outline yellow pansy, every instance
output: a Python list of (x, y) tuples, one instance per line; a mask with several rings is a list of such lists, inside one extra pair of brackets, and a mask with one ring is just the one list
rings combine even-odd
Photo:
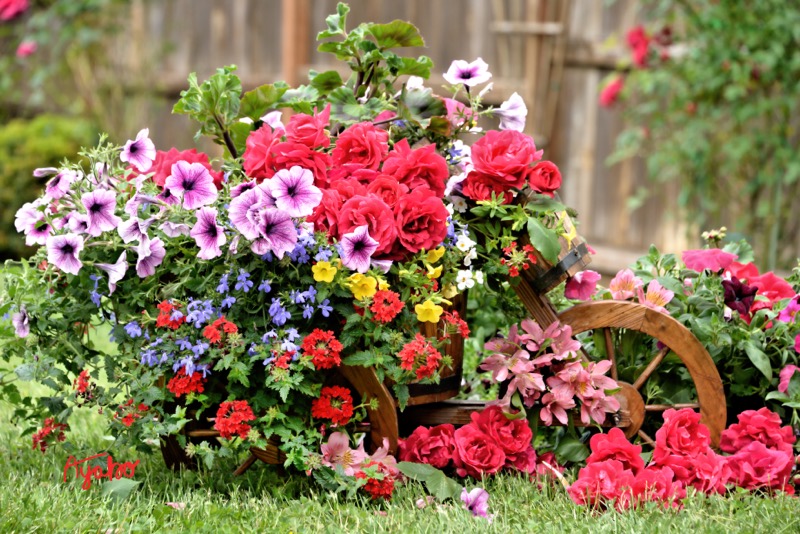
[(371, 276), (366, 276), (360, 273), (356, 273), (349, 277), (349, 287), (357, 301), (365, 298), (372, 297), (377, 291), (377, 279)]
[(429, 264), (425, 264), (428, 270), (427, 276), (429, 279), (433, 279), (437, 278), (441, 275), (442, 271), (442, 267), (441, 265), (435, 268), (434, 269), (432, 265)]
[(445, 247), (439, 247), (436, 249), (432, 250), (427, 253), (426, 257), (426, 261), (431, 264), (435, 263), (441, 259), (445, 252)]
[(338, 269), (326, 261), (320, 261), (312, 266), (313, 277), (315, 281), (322, 282), (331, 283)]
[(424, 303), (415, 305), (415, 311), (420, 322), (425, 322), (438, 323), (441, 314), (443, 313), (444, 309), (430, 300), (426, 300)]

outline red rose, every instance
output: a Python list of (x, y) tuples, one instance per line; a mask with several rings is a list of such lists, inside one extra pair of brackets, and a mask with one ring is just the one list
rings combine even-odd
[(361, 122), (351, 126), (339, 135), (334, 149), (331, 155), (334, 166), (350, 163), (357, 163), (371, 169), (378, 169), (388, 152), (388, 132), (377, 128), (370, 122)]
[(536, 472), (537, 468), (537, 456), (535, 451), (532, 446), (528, 446), (528, 448), (519, 453), (507, 455), (506, 460), (505, 467), (530, 474)]
[(391, 177), (380, 173), (366, 188), (367, 193), (381, 198), (390, 208), (394, 208), (398, 200), (409, 192), (409, 188)]
[(452, 424), (443, 424), (431, 428), (417, 427), (407, 439), (400, 442), (399, 449), (399, 457), (401, 461), (425, 463), (441, 469), (447, 467), (455, 453), (455, 440), (454, 435), (455, 429)]
[(512, 199), (512, 194), (497, 184), (491, 176), (474, 171), (472, 171), (467, 176), (462, 189), (462, 193), (472, 200), (478, 201), (491, 200), (493, 192), (499, 197), (500, 192), (504, 194), (504, 204), (508, 204)]
[(615, 508), (620, 511), (638, 507), (647, 502), (657, 502), (676, 507), (681, 507), (679, 501), (686, 496), (686, 492), (679, 482), (675, 482), (673, 473), (668, 467), (658, 469), (654, 468), (644, 469), (634, 476), (629, 488), (624, 488), (615, 504)]
[(153, 182), (163, 188), (165, 181), (172, 173), (172, 166), (179, 161), (184, 161), (190, 163), (201, 163), (210, 173), (217, 189), (221, 189), (223, 180), (223, 173), (220, 171), (215, 171), (211, 165), (207, 154), (199, 152), (195, 149), (180, 151), (173, 147), (168, 152), (160, 151), (156, 151), (156, 157), (147, 173), (139, 173), (134, 167), (129, 179), (135, 178), (141, 174), (154, 173), (152, 177)]
[(385, 160), (382, 168), (382, 172), (393, 177), (402, 184), (413, 190), (419, 187), (428, 187), (439, 199), (443, 196), (449, 172), (446, 160), (436, 152), (436, 145), (432, 144), (412, 150), (406, 138), (396, 143)]
[(781, 417), (765, 407), (757, 411), (747, 410), (738, 415), (738, 423), (731, 425), (721, 433), (720, 450), (733, 454), (739, 451), (752, 442), (756, 441), (762, 443), (769, 449), (785, 451), (791, 455), (796, 438), (791, 426), (781, 426)]
[(644, 468), (644, 462), (641, 456), (642, 447), (639, 445), (633, 445), (625, 436), (622, 430), (618, 428), (611, 428), (607, 434), (600, 433), (593, 435), (590, 439), (590, 448), (592, 452), (586, 460), (587, 464), (604, 461), (610, 459), (618, 460), (622, 463), (624, 468), (630, 470), (635, 474)]
[(727, 462), (727, 458), (718, 454), (710, 449), (691, 459), (686, 458), (686, 462), (691, 462), (691, 469), (692, 477), (681, 482), (686, 486), (692, 486), (698, 491), (708, 494), (724, 494), (727, 490), (726, 485), (730, 482), (731, 470)]
[(656, 444), (653, 454), (653, 461), (658, 464), (663, 459), (672, 454), (681, 456), (694, 457), (710, 448), (710, 433), (707, 427), (700, 422), (701, 414), (689, 408), (679, 410), (669, 409), (664, 412), (664, 424), (656, 433)]
[(588, 464), (580, 470), (577, 480), (566, 489), (575, 504), (601, 508), (606, 504), (619, 498), (624, 490), (631, 487), (635, 478), (630, 470), (626, 470), (621, 462), (614, 460), (605, 460), (605, 461)]
[(340, 181), (355, 181), (366, 187), (378, 176), (378, 171), (373, 169), (367, 168), (359, 164), (345, 164), (328, 170), (328, 183), (332, 185)]
[(463, 477), (468, 475), (481, 479), (484, 475), (498, 473), (506, 463), (506, 456), (502, 449), (494, 440), (478, 429), (476, 425), (471, 423), (457, 429), (454, 434), (456, 455), (454, 457), (454, 461), (458, 475)]
[(609, 107), (616, 103), (624, 85), (624, 79), (620, 76), (616, 76), (602, 88), (599, 98), (599, 103), (601, 107)]
[(330, 184), (330, 188), (336, 190), (340, 195), (343, 201), (347, 201), (355, 196), (367, 196), (367, 191), (365, 186), (355, 178), (338, 179)]
[(367, 225), (369, 235), (379, 243), (374, 255), (384, 254), (390, 251), (394, 245), (397, 237), (397, 231), (394, 224), (394, 219), (391, 208), (379, 198), (374, 196), (355, 196), (343, 203), (338, 218), (338, 238), (341, 239), (344, 234), (351, 232), (360, 226)]
[(553, 163), (549, 161), (542, 161), (534, 166), (529, 176), (528, 182), (531, 188), (535, 191), (546, 195), (552, 198), (554, 192), (560, 188), (562, 181), (560, 172), (557, 166)]
[(533, 435), (526, 419), (511, 419), (505, 414), (500, 406), (494, 405), (486, 408), (480, 413), (474, 412), (470, 415), (473, 423), (503, 449), (507, 456), (523, 453), (532, 446)]
[(316, 231), (325, 231), (330, 239), (339, 235), (338, 228), (338, 214), (344, 202), (339, 192), (334, 189), (322, 189), (322, 199), (319, 205), (315, 208), (311, 215), (306, 218), (307, 221), (313, 223)]
[(246, 147), (243, 157), (244, 161), (243, 166), (246, 176), (260, 180), (274, 176), (274, 172), (272, 160), (273, 158), (274, 146), (280, 143), (281, 139), (285, 132), (281, 127), (274, 131), (272, 127), (265, 123), (257, 130), (251, 132), (246, 141)]
[(390, 259), (401, 259), (410, 254), (414, 254), (423, 249), (430, 250), (440, 245), (447, 234), (449, 213), (440, 199), (433, 195), (431, 191), (426, 188), (421, 188), (412, 191), (398, 200), (394, 208), (394, 215), (398, 238), (394, 248), (390, 254)]
[(330, 146), (330, 141), (329, 134), (326, 130), (329, 124), (330, 111), (331, 107), (329, 103), (321, 113), (312, 115), (302, 114), (292, 115), (286, 128), (287, 141), (300, 143), (311, 149), (323, 149)]
[(511, 188), (521, 188), (532, 171), (532, 165), (541, 158), (543, 151), (537, 151), (533, 139), (529, 136), (514, 130), (490, 130), (472, 146), (471, 155), (475, 171), (492, 177), (494, 182), (505, 191)]
[(788, 484), (795, 461), (794, 456), (788, 452), (768, 449), (763, 443), (753, 441), (734, 455), (727, 458), (727, 462), (731, 470), (731, 480), (739, 486), (750, 490), (759, 488), (778, 489), (793, 493), (793, 488)]
[(283, 169), (289, 169), (295, 166), (299, 166), (312, 172), (314, 176), (314, 182), (317, 187), (324, 187), (324, 184), (328, 183), (327, 170), (330, 165), (330, 158), (327, 154), (312, 149), (302, 143), (290, 142), (285, 142), (274, 145), (272, 157), (270, 161), (271, 167), (268, 171), (272, 173), (270, 177), (276, 172)]

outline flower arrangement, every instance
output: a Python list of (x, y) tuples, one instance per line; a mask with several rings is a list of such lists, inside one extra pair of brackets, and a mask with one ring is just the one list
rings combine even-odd
[[(391, 49), (424, 44), (415, 27), (402, 21), (346, 28), (347, 5), (340, 4), (319, 36), (321, 49), (350, 64), (351, 76), (345, 81), (338, 71), (311, 72), (309, 85), (293, 88), (278, 82), (244, 93), (232, 67), (225, 67), (201, 84), (193, 74), (174, 111), (199, 121), (200, 132), (224, 147), (224, 157), (215, 159), (195, 150), (157, 149), (146, 128), (122, 145), (105, 139), (81, 153), (82, 161), (37, 171), (50, 177), (42, 196), (17, 211), (16, 228), (41, 249), (30, 260), (6, 267), (0, 309), (10, 320), (2, 325), (3, 342), (21, 361), (14, 370), (22, 380), (38, 380), (52, 388), (42, 407), (63, 423), (76, 406), (91, 406), (106, 415), (118, 442), (144, 448), (158, 445), (165, 436), (177, 436), (182, 447), (209, 463), (239, 446), (260, 448), (275, 443), (297, 469), (350, 465), (372, 495), (390, 495), (388, 480), (394, 476), (391, 455), (356, 453), (357, 435), (376, 398), (360, 398), (338, 371), (344, 366), (368, 366), (391, 389), (401, 410), (410, 399), (409, 384), (436, 384), (446, 370), (458, 366), (445, 348), (469, 334), (464, 318), (451, 304), (473, 286), (513, 277), (536, 261), (533, 251), (555, 261), (566, 207), (553, 198), (562, 177), (522, 129), (526, 110), (516, 95), (497, 109), (481, 104), (491, 75), (483, 61), (454, 62), (445, 76), (450, 94), (443, 98), (424, 85), (432, 66), (428, 58), (399, 57)], [(187, 441), (181, 431), (190, 423), (204, 420), (212, 422), (222, 446)], [(500, 130), (483, 131), (477, 124), (485, 117), (500, 119)], [(532, 449), (525, 448), (512, 463), (529, 466)], [(531, 243), (516, 245), (523, 231)]]

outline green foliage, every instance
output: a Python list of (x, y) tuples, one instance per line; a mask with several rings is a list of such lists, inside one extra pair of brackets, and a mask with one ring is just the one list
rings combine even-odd
[(0, 213), (0, 261), (7, 259), (30, 255), (33, 250), (25, 246), (24, 239), (14, 228), (14, 218), (17, 208), (35, 199), (40, 193), (46, 179), (36, 179), (33, 175), (34, 169), (41, 167), (55, 167), (79, 151), (80, 147), (93, 143), (96, 138), (92, 125), (84, 120), (62, 116), (45, 114), (31, 120), (15, 119), (0, 127), (0, 205), (5, 207)]
[(680, 183), (679, 201), (691, 223), (700, 228), (724, 224), (748, 238), (757, 248), (759, 265), (764, 269), (790, 268), (795, 257), (794, 247), (785, 247), (800, 232), (800, 219), (795, 216), (796, 199), (800, 193), (800, 157), (798, 129), (798, 106), (800, 99), (800, 3), (777, 0), (742, 2), (738, 0), (647, 0), (642, 7), (649, 21), (645, 27), (657, 36), (650, 44), (645, 68), (634, 67), (625, 77), (624, 112), (631, 128), (620, 135), (611, 162), (638, 154), (645, 156), (649, 173), (654, 180)]

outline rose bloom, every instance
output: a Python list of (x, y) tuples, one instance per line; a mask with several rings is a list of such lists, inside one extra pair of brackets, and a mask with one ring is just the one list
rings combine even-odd
[(444, 424), (428, 428), (420, 426), (405, 440), (401, 440), (399, 447), (399, 460), (404, 461), (428, 464), (440, 469), (446, 467), (454, 457), (455, 449), (454, 426), (450, 424)]
[(432, 144), (412, 150), (407, 139), (403, 139), (394, 145), (393, 149), (388, 155), (383, 164), (382, 173), (389, 175), (412, 190), (424, 187), (428, 187), (437, 197), (442, 198), (449, 173), (446, 160), (436, 152), (436, 145)]
[(484, 475), (497, 473), (505, 466), (506, 456), (502, 448), (491, 438), (481, 431), (473, 422), (457, 429), (454, 434), (456, 449), (454, 460), (457, 474), (462, 477), (467, 475), (481, 479)]
[(621, 76), (615, 76), (610, 82), (605, 85), (601, 91), (599, 99), (599, 103), (601, 107), (609, 107), (615, 103), (618, 99), (619, 95), (623, 89), (624, 81)]
[(656, 433), (656, 445), (653, 455), (653, 461), (657, 464), (671, 454), (693, 457), (707, 450), (710, 446), (710, 433), (707, 427), (700, 422), (701, 415), (689, 408), (679, 410), (669, 409), (664, 412), (664, 424)]
[(388, 153), (388, 132), (377, 128), (370, 122), (361, 122), (351, 126), (339, 135), (336, 145), (331, 155), (334, 166), (350, 163), (357, 163), (371, 169), (377, 169)]
[(591, 463), (601, 462), (609, 459), (613, 459), (621, 462), (624, 469), (630, 470), (634, 475), (644, 468), (644, 462), (641, 457), (642, 447), (639, 445), (633, 445), (625, 436), (623, 431), (618, 428), (611, 428), (607, 434), (598, 433), (593, 435), (590, 439), (590, 448), (592, 452), (586, 460), (587, 465)]
[(339, 235), (338, 224), (338, 216), (343, 203), (341, 195), (334, 189), (322, 189), (322, 199), (320, 203), (314, 210), (311, 215), (306, 218), (307, 221), (314, 224), (315, 230), (326, 232), (330, 240)]
[(746, 489), (754, 489), (761, 488), (782, 490), (793, 495), (794, 489), (788, 484), (795, 461), (793, 454), (782, 451), (769, 449), (761, 442), (752, 442), (734, 455), (727, 458), (727, 463), (731, 470), (731, 478), (737, 485)]
[(367, 196), (367, 191), (366, 186), (353, 176), (350, 176), (339, 179), (332, 182), (330, 188), (338, 192), (343, 202), (345, 202), (356, 196)]
[(476, 201), (491, 200), (493, 192), (497, 196), (502, 193), (504, 194), (503, 204), (507, 204), (511, 202), (513, 195), (496, 183), (493, 177), (489, 175), (473, 171), (469, 173), (465, 181), (462, 189), (462, 193), (471, 199)]
[(392, 251), (387, 257), (391, 259), (402, 259), (408, 255), (416, 253), (423, 249), (432, 250), (441, 244), (447, 235), (449, 213), (440, 199), (433, 195), (429, 189), (419, 188), (398, 200), (394, 210), (394, 215), (398, 238)]
[(381, 174), (367, 186), (367, 193), (374, 196), (381, 198), (390, 208), (394, 208), (398, 200), (408, 193), (409, 189), (406, 185), (400, 184), (397, 180), (390, 176)]
[(303, 144), (309, 148), (314, 149), (323, 149), (330, 146), (330, 141), (329, 134), (326, 129), (328, 127), (331, 107), (329, 102), (322, 112), (313, 115), (301, 114), (294, 115), (290, 118), (289, 123), (286, 127), (286, 136), (289, 141)]
[(530, 448), (533, 440), (532, 432), (526, 418), (516, 419), (511, 419), (505, 414), (500, 406), (494, 405), (486, 408), (481, 412), (472, 412), (471, 417), (473, 423), (503, 449), (507, 456), (519, 454)]
[(542, 155), (542, 150), (537, 151), (534, 141), (530, 136), (513, 130), (506, 130), (502, 131), (490, 130), (472, 146), (471, 154), (475, 171), (492, 177), (495, 182), (505, 190), (512, 188), (521, 188), (532, 172), (531, 164), (539, 160)]
[(528, 181), (531, 188), (535, 191), (546, 195), (552, 198), (554, 195), (553, 193), (561, 187), (562, 179), (561, 174), (557, 166), (553, 163), (549, 161), (541, 161), (534, 166), (529, 176)]
[(259, 129), (250, 132), (246, 141), (246, 148), (243, 154), (243, 167), (245, 172), (248, 177), (257, 179), (259, 181), (272, 176), (275, 172), (272, 166), (272, 159), (275, 145), (280, 143), (285, 132), (281, 127), (275, 130), (265, 122)]
[(366, 225), (370, 237), (378, 242), (378, 247), (373, 254), (377, 256), (391, 252), (397, 237), (397, 232), (394, 221), (394, 216), (390, 207), (379, 198), (374, 196), (355, 196), (341, 206), (338, 216), (338, 237), (340, 241), (343, 235), (351, 232), (361, 226)]
[(351, 183), (356, 182), (365, 188), (372, 183), (379, 175), (379, 171), (365, 167), (363, 165), (355, 163), (351, 163), (332, 168), (328, 172), (327, 180), (331, 187), (341, 181), (347, 181)]
[(762, 443), (769, 449), (784, 451), (791, 454), (793, 450), (793, 445), (796, 439), (792, 427), (788, 425), (781, 427), (781, 417), (765, 407), (758, 410), (746, 410), (738, 415), (738, 423), (731, 425), (721, 433), (720, 450), (733, 454), (742, 449), (750, 443), (756, 441)]
[(625, 469), (621, 462), (609, 459), (604, 461), (588, 464), (580, 470), (577, 480), (566, 489), (575, 504), (596, 507), (602, 507), (619, 498), (625, 489), (632, 487), (634, 480), (634, 476), (630, 470)]

